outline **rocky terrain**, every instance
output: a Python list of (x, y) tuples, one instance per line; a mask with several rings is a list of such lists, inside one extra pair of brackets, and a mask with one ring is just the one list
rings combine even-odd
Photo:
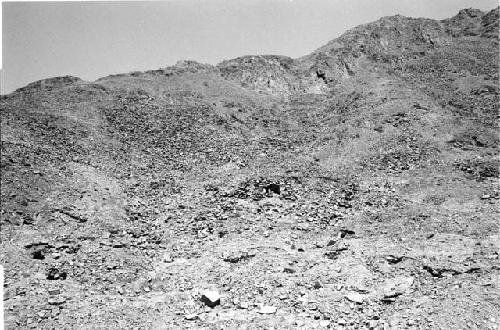
[(468, 8), (443, 21), (392, 16), (354, 28), (305, 57), (294, 59), (283, 56), (244, 56), (212, 66), (187, 60), (163, 69), (109, 76), (90, 83), (70, 76), (41, 80), (1, 97), (1, 263), (5, 269), (4, 301), (6, 329), (174, 329), (178, 328), (321, 329), (498, 329), (500, 311), (498, 106), (499, 102), (499, 8), (487, 13)]

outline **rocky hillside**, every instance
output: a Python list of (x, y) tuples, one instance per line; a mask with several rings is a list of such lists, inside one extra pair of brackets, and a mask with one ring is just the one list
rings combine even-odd
[(109, 76), (90, 83), (75, 77), (58, 77), (35, 82), (1, 98), (1, 262), (5, 269), (4, 304), (7, 329), (42, 328), (134, 329), (217, 328), (453, 329), (458, 328), (498, 329), (499, 302), (499, 137), (498, 133), (499, 75), (499, 8), (486, 13), (468, 8), (443, 21), (392, 16), (353, 29), (308, 55), (297, 59), (275, 55), (244, 56), (213, 66), (186, 60), (162, 69)]

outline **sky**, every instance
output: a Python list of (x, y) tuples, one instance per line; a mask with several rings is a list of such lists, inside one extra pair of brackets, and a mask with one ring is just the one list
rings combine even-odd
[(205, 63), (216, 64), (223, 60), (249, 54), (273, 54), (299, 57), (307, 54), (340, 35), (348, 29), (384, 16), (399, 14), (406, 16), (442, 19), (456, 15), (460, 9), (473, 7), (488, 11), (498, 6), (498, 0), (272, 0), (179, 0), (175, 1), (100, 2), (2, 2), (2, 48), (1, 93), (5, 94), (36, 80), (57, 76), (72, 75), (91, 81), (109, 74), (156, 69), (174, 64), (179, 60), (190, 59)]

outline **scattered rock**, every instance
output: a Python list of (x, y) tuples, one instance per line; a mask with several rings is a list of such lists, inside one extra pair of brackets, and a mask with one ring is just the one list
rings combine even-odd
[(221, 301), (221, 297), (219, 293), (216, 291), (211, 291), (207, 290), (202, 293), (201, 300), (204, 304), (212, 308), (217, 307), (215, 306), (220, 305)]
[(405, 256), (399, 256), (389, 255), (385, 257), (385, 260), (390, 264), (396, 264), (402, 261), (404, 257)]
[(276, 313), (277, 309), (276, 307), (272, 306), (263, 306), (258, 312), (258, 313), (263, 314), (272, 314)]
[(245, 252), (230, 254), (228, 255), (223, 257), (223, 260), (226, 262), (232, 263), (236, 263), (250, 259), (256, 255), (254, 254), (249, 254), (248, 252), (244, 251)]
[[(497, 324), (494, 301), (498, 280), (498, 235), (491, 237), (496, 213), (498, 167), (496, 126), (498, 93), (497, 51), (498, 9), (490, 17), (478, 11), (463, 32), (452, 22), (389, 17), (355, 29), (303, 59), (262, 56), (242, 57), (214, 67), (185, 63), (173, 68), (108, 77), (90, 84), (76, 81), (36, 84), (0, 98), (2, 109), (2, 197), (1, 221), (4, 226), (5, 302), (11, 328), (37, 327), (72, 328), (108, 326), (122, 328), (236, 327), (289, 328), (294, 324), (309, 329), (321, 327), (358, 329), (407, 328), (489, 327)], [(463, 132), (468, 150), (447, 147), (445, 142)], [(476, 37), (487, 20), (495, 40)], [(133, 304), (134, 313), (118, 310)], [(163, 307), (175, 313), (176, 317), (166, 315)], [(450, 32), (463, 33), (465, 38), (454, 37)], [(81, 318), (94, 310), (95, 318)], [(382, 304), (398, 300), (396, 307)], [(439, 123), (446, 123), (446, 130), (439, 130)], [(198, 291), (199, 287), (217, 291)]]
[(445, 267), (438, 267), (431, 265), (424, 265), (423, 268), (425, 270), (434, 277), (436, 277), (440, 278), (448, 274), (453, 275), (458, 275), (462, 272), (458, 270)]
[(321, 320), (319, 323), (320, 326), (325, 328), (329, 326), (331, 322), (328, 320)]
[(172, 263), (174, 260), (170, 253), (165, 253), (163, 257), (163, 261), (166, 263)]
[(363, 293), (369, 292), (370, 289), (367, 283), (368, 283), (375, 277), (372, 273), (365, 265), (361, 264), (357, 264), (349, 267), (346, 271), (346, 278), (345, 285), (349, 287), (358, 292)]
[(327, 246), (333, 246), (338, 242), (334, 239), (331, 240), (330, 239), (326, 245)]
[(48, 291), (49, 295), (56, 295), (60, 294), (60, 290), (58, 289), (49, 289)]
[(355, 233), (354, 231), (347, 229), (341, 229), (339, 232), (339, 237), (342, 238), (346, 237), (348, 235), (354, 235)]
[(270, 193), (271, 192), (278, 195), (280, 194), (280, 185), (275, 183), (271, 183), (265, 187), (266, 193)]
[(33, 259), (42, 260), (46, 259), (45, 258), (45, 253), (46, 253), (44, 248), (40, 248), (42, 249), (38, 249), (34, 251), (33, 251), (32, 255)]
[(338, 258), (343, 251), (347, 251), (348, 249), (347, 247), (343, 246), (334, 249), (330, 251), (325, 252), (324, 256), (325, 255), (328, 259), (330, 259), (334, 260)]
[(66, 299), (64, 297), (60, 296), (56, 297), (52, 297), (48, 299), (48, 304), (51, 305), (61, 305), (65, 303), (66, 301)]
[(383, 287), (383, 299), (387, 299), (394, 298), (405, 293), (410, 289), (414, 282), (414, 277), (409, 277), (400, 276), (386, 281)]
[(33, 243), (25, 245), (25, 248), (29, 250), (31, 253), (33, 259), (42, 260), (44, 260), (46, 256), (50, 251), (50, 249), (54, 247), (53, 246), (45, 242), (36, 242), (38, 243)]
[(67, 273), (64, 271), (60, 270), (57, 268), (50, 268), (47, 273), (47, 277), (45, 277), (49, 280), (65, 280), (67, 277)]
[(375, 329), (377, 327), (378, 323), (378, 321), (376, 320), (370, 320), (368, 323), (369, 330), (370, 329)]
[(365, 296), (356, 292), (350, 292), (346, 294), (345, 293), (345, 298), (350, 301), (358, 304), (362, 304), (365, 299)]

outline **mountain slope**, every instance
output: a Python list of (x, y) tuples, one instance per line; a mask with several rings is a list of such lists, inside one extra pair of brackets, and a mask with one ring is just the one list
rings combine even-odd
[[(110, 76), (88, 83), (72, 76), (42, 80), (1, 97), (1, 213), (2, 263), (5, 267), (6, 328), (241, 328), (343, 327), (348, 328), (494, 328), (498, 312), (498, 180), (498, 8), (487, 13), (467, 8), (451, 19), (440, 21), (393, 16), (355, 28), (299, 60), (271, 55), (241, 57), (212, 66), (187, 60), (163, 69)], [(221, 293), (220, 306), (209, 308), (201, 297), (206, 288)]]

